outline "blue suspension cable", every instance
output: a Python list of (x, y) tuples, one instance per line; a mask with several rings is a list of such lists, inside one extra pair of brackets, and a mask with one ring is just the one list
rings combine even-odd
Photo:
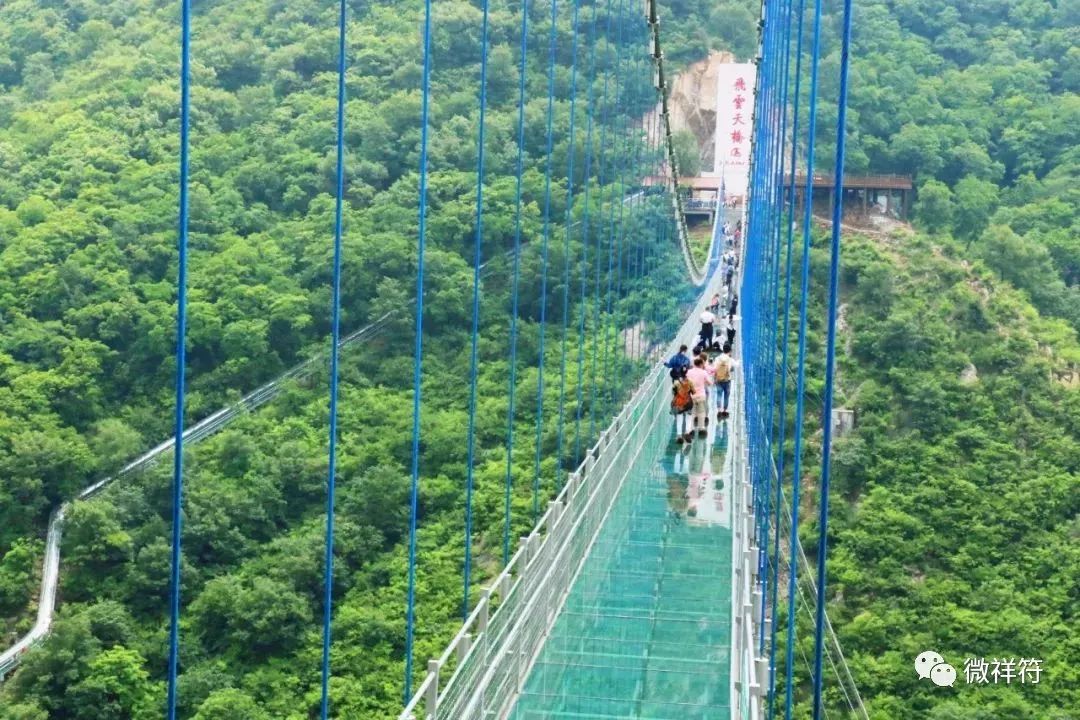
[(180, 602), (180, 588), (183, 482), (186, 352), (188, 216), (190, 109), (191, 4), (191, 0), (181, 0), (181, 102), (178, 243), (178, 281), (174, 433), (174, 470), (173, 474), (169, 652), (167, 687), (167, 720), (176, 720)]
[[(600, 252), (601, 246), (601, 238), (606, 234), (603, 230), (604, 198), (604, 186), (607, 179), (607, 130), (610, 123), (608, 97), (610, 72), (605, 68), (601, 112), (601, 121), (600, 156), (598, 176), (599, 210), (601, 227), (596, 233), (596, 261), (593, 310), (593, 350), (591, 356), (590, 405), (590, 423), (589, 440), (596, 437), (596, 417), (598, 389), (597, 384), (597, 365), (600, 353), (601, 332), (606, 340), (608, 335), (606, 327), (601, 331), (600, 294), (601, 274)], [(611, 1), (607, 0), (606, 13), (605, 40), (610, 44), (611, 40), (612, 24)], [(614, 185), (608, 201), (614, 206)], [(592, 51), (595, 57), (595, 43)], [(609, 251), (609, 270), (610, 268), (610, 249)], [(622, 1), (620, 0), (620, 13)]]
[[(806, 0), (799, 0), (794, 97), (793, 104), (791, 144), (791, 178), (788, 194), (788, 211), (786, 227), (786, 240), (783, 338), (782, 343), (780, 418), (778, 450), (777, 489), (775, 504), (775, 525), (780, 528), (781, 492), (785, 469), (785, 446), (790, 334), (792, 256), (793, 252), (796, 169), (797, 165), (797, 144), (798, 140), (805, 8)], [(776, 663), (778, 593), (779, 580), (773, 586), (772, 602), (774, 622), (772, 623), (769, 665), (769, 703), (768, 720), (774, 720), (776, 693), (775, 685)], [(780, 536), (778, 531), (774, 540), (773, 563), (779, 578), (780, 548)]]
[(511, 499), (513, 472), (514, 429), (516, 388), (520, 270), (522, 225), (522, 183), (524, 155), (525, 105), (529, 0), (522, 0), (520, 42), (519, 87), (517, 129), (517, 148), (515, 206), (514, 249), (512, 280), (512, 299), (510, 341), (510, 361), (508, 391), (507, 452), (504, 505), (503, 556), (503, 567), (508, 564), (510, 555)]
[[(617, 271), (616, 290), (615, 332), (618, 339), (618, 328), (624, 324), (632, 328), (629, 343), (634, 361), (639, 357), (641, 335), (638, 315), (630, 317), (632, 278), (638, 277), (637, 245), (627, 248), (625, 241), (630, 228), (634, 227), (634, 237), (638, 236), (637, 231), (644, 192), (644, 174), (641, 161), (643, 148), (639, 129), (627, 119), (624, 125), (624, 160), (623, 187), (626, 187), (625, 175), (632, 174), (640, 183), (640, 189), (631, 197), (629, 212), (625, 211), (626, 203), (621, 204), (618, 237), (620, 260)], [(623, 371), (615, 369), (616, 387), (611, 406), (616, 407), (616, 398), (623, 397), (625, 380)], [(616, 351), (613, 355), (613, 366), (618, 369), (617, 360), (626, 353)], [(636, 107), (640, 96), (634, 91), (632, 107)], [(633, 65), (638, 68), (644, 67), (644, 61), (640, 60)], [(639, 74), (630, 71), (627, 78), (635, 77)], [(623, 287), (624, 274), (627, 280), (627, 288)], [(623, 260), (626, 266), (624, 271)]]
[(418, 245), (416, 287), (413, 387), (414, 393), (412, 419), (410, 525), (409, 529), (406, 658), (404, 690), (404, 704), (408, 703), (411, 696), (415, 613), (416, 559), (419, 472), (421, 406), (423, 304), (425, 271), (426, 226), (428, 175), (428, 159), (430, 84), (432, 60), (431, 46), (433, 13), (431, 0), (425, 0), (421, 120), (421, 136), (419, 166), (418, 231)]
[(587, 304), (588, 251), (589, 247), (589, 198), (592, 156), (592, 140), (593, 120), (595, 112), (593, 92), (595, 73), (596, 30), (599, 0), (593, 0), (589, 35), (590, 51), (586, 104), (587, 126), (585, 145), (585, 159), (583, 179), (582, 258), (580, 273), (580, 312), (578, 346), (576, 406), (575, 417), (574, 468), (580, 463), (581, 437), (581, 423), (583, 410), (584, 356), (584, 349), (586, 330)]
[[(778, 45), (782, 36), (781, 27), (782, 4), (773, 4), (769, 26), (769, 44), (767, 70), (769, 77), (769, 89), (765, 101), (765, 119), (769, 129), (768, 141), (765, 149), (763, 206), (766, 210), (760, 224), (760, 240), (763, 250), (761, 258), (763, 279), (758, 288), (759, 313), (758, 330), (759, 351), (764, 358), (766, 371), (759, 376), (759, 396), (766, 401), (764, 410), (758, 417), (761, 429), (761, 439), (756, 448), (757, 479), (758, 575), (762, 590), (762, 613), (767, 595), (768, 576), (767, 555), (764, 549), (768, 546), (769, 528), (768, 500), (771, 476), (764, 459), (769, 456), (770, 424), (772, 420), (773, 337), (775, 328), (768, 311), (772, 308), (772, 291), (776, 283), (775, 266), (775, 251), (773, 239), (774, 193), (777, 159), (776, 149), (779, 135), (779, 101), (781, 85)], [(759, 627), (759, 653), (764, 651), (764, 622)]]
[(480, 273), (482, 261), (483, 207), (483, 191), (485, 148), (485, 120), (487, 101), (488, 35), (489, 11), (489, 0), (483, 0), (482, 18), (480, 95), (475, 223), (476, 227), (475, 240), (472, 310), (472, 327), (470, 361), (469, 415), (467, 437), (467, 464), (465, 522), (464, 587), (462, 608), (463, 622), (468, 619), (471, 573), (472, 499), (474, 482), (475, 436), (478, 372), (478, 347), (480, 308)]
[[(770, 201), (772, 208), (769, 234), (773, 248), (768, 350), (769, 354), (769, 395), (767, 427), (770, 436), (769, 448), (776, 447), (775, 423), (777, 330), (779, 318), (780, 252), (782, 210), (785, 162), (783, 147), (787, 129), (786, 114), (788, 83), (788, 61), (790, 54), (792, 1), (786, 0), (780, 10), (783, 17), (783, 54), (777, 61), (780, 70), (779, 91), (779, 131), (774, 150), (780, 170), (775, 176), (772, 194)], [(766, 483), (763, 501), (765, 530), (763, 542), (760, 548), (760, 562), (764, 571), (765, 585), (761, 600), (761, 617), (766, 617), (771, 580), (769, 571), (768, 548), (770, 516), (768, 510), (772, 484), (779, 486), (779, 478), (773, 474), (772, 454), (768, 452), (765, 462)], [(759, 653), (765, 654), (765, 623), (760, 623)], [(778, 567), (773, 566), (773, 571), (778, 580)], [(774, 528), (775, 534), (779, 535), (779, 523)]]
[(539, 325), (538, 382), (537, 398), (535, 463), (533, 485), (533, 525), (537, 522), (539, 515), (540, 476), (542, 451), (546, 314), (548, 301), (547, 290), (550, 228), (552, 156), (553, 152), (553, 114), (557, 19), (557, 0), (551, 0), (551, 9), (549, 41), (548, 94), (546, 125), (546, 161), (542, 245), (542, 262), (541, 299)]
[(567, 187), (567, 200), (565, 214), (563, 293), (562, 336), (557, 446), (556, 491), (561, 490), (563, 471), (563, 449), (567, 371), (567, 349), (569, 337), (568, 327), (569, 317), (570, 253), (570, 239), (572, 231), (572, 209), (573, 201), (575, 138), (575, 110), (577, 83), (577, 67), (580, 0), (574, 0), (573, 9), (571, 82)]
[(832, 210), (831, 254), (829, 281), (826, 372), (823, 418), (822, 471), (820, 486), (819, 532), (817, 558), (817, 600), (815, 624), (814, 696), (813, 713), (814, 720), (821, 720), (822, 706), (822, 695), (825, 605), (827, 547), (832, 431), (832, 415), (835, 373), (835, 353), (838, 305), (838, 275), (839, 271), (844, 169), (846, 142), (846, 120), (852, 14), (852, 0), (844, 0), (844, 6), (835, 166), (834, 174), (836, 190)]
[(333, 576), (334, 528), (337, 448), (341, 294), (343, 205), (344, 189), (344, 128), (346, 57), (346, 0), (339, 0), (339, 13), (336, 160), (336, 196), (335, 200), (331, 346), (330, 357), (329, 439), (324, 572), (324, 603), (320, 719), (327, 720), (329, 708), (331, 626), (333, 605)]
[[(755, 358), (768, 357), (767, 334), (764, 321), (766, 316), (758, 308), (764, 308), (769, 285), (767, 268), (771, 265), (769, 258), (771, 248), (765, 244), (769, 239), (769, 229), (768, 216), (771, 212), (771, 185), (773, 156), (772, 152), (776, 134), (773, 127), (773, 97), (775, 90), (774, 68), (776, 27), (777, 23), (775, 4), (769, 3), (768, 8), (769, 14), (765, 30), (764, 61), (764, 73), (768, 80), (762, 104), (763, 116), (763, 125), (768, 131), (763, 147), (762, 180), (762, 192), (758, 216), (759, 242), (762, 248), (761, 260), (762, 280), (755, 288), (754, 312), (763, 316), (756, 324), (756, 339)], [(759, 583), (765, 581), (762, 569), (762, 549), (764, 528), (762, 505), (763, 487), (767, 479), (760, 461), (768, 434), (764, 432), (754, 448), (754, 486), (755, 532), (758, 549), (758, 573)], [(766, 376), (756, 378), (756, 395), (761, 396)], [(759, 414), (756, 419), (755, 428), (763, 418)]]
[(790, 562), (788, 596), (788, 626), (786, 672), (785, 719), (790, 720), (792, 716), (795, 616), (798, 546), (799, 496), (801, 481), (802, 440), (804, 408), (806, 335), (810, 272), (810, 239), (812, 224), (812, 195), (816, 133), (816, 118), (822, 11), (822, 0), (815, 0), (815, 13), (812, 42), (807, 132), (806, 186), (805, 190), (802, 257), (802, 274), (799, 318), (795, 429), (795, 444), (793, 462), (793, 477)]
[[(619, 303), (616, 298), (621, 297), (622, 235), (624, 212), (628, 200), (625, 196), (626, 188), (625, 176), (629, 149), (627, 130), (629, 113), (624, 113), (620, 115), (619, 131), (613, 141), (617, 167), (617, 178), (613, 185), (619, 189), (617, 225), (615, 218), (615, 204), (611, 204), (609, 222), (609, 258), (607, 295), (605, 312), (609, 328), (605, 329), (603, 363), (603, 371), (607, 392), (606, 408), (609, 414), (613, 414), (617, 399), (617, 386), (621, 388), (621, 373), (617, 371), (619, 355), (614, 345), (618, 340), (619, 327), (618, 316)], [(626, 23), (624, 3), (620, 2), (616, 49), (616, 85), (615, 106), (620, 106), (620, 102), (624, 96), (623, 63), (622, 47), (625, 39), (624, 34)], [(618, 259), (616, 264), (614, 254), (616, 243), (618, 247)], [(618, 279), (613, 289), (613, 273)], [(622, 139), (622, 153), (617, 149)], [(609, 354), (609, 339), (613, 345)], [(616, 196), (612, 190), (613, 203)]]

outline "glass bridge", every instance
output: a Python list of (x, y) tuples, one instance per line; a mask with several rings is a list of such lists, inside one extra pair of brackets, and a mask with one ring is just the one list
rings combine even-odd
[[(760, 720), (763, 667), (754, 640), (762, 623), (760, 593), (756, 589), (757, 551), (754, 547), (740, 368), (735, 366), (730, 419), (717, 422), (713, 408), (707, 434), (686, 445), (677, 444), (670, 404), (670, 381), (662, 367), (646, 378), (585, 458), (499, 576), (487, 587), (465, 624), (440, 657), (429, 660), (428, 672), (398, 720), (532, 720), (569, 718), (671, 720)], [(697, 330), (697, 317), (714, 290), (707, 287), (677, 337), (688, 340)]]
[(647, 718), (657, 720), (706, 720), (730, 715), (730, 676), (732, 547), (729, 463), (725, 463), (729, 423), (712, 420), (706, 438), (696, 438), (690, 446), (676, 445), (673, 422), (668, 418), (654, 425), (646, 448), (625, 481), (511, 712), (510, 720), (533, 720), (567, 718)]

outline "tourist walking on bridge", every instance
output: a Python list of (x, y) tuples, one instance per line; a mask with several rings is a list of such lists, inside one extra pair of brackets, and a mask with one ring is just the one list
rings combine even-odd
[(689, 348), (685, 345), (681, 345), (678, 353), (674, 355), (664, 364), (670, 371), (670, 376), (673, 380), (677, 380), (685, 375), (692, 363), (686, 353)]
[(717, 417), (719, 421), (729, 415), (728, 409), (731, 383), (731, 375), (735, 362), (730, 354), (731, 349), (730, 345), (725, 344), (721, 355), (713, 362), (715, 381), (718, 389), (717, 398), (717, 404), (718, 410)]
[(700, 336), (702, 342), (705, 348), (711, 347), (714, 335), (714, 325), (716, 318), (714, 313), (707, 309), (699, 317), (701, 323)]
[(674, 380), (672, 388), (673, 396), (671, 404), (671, 411), (675, 418), (675, 423), (678, 445), (692, 441), (693, 434), (690, 427), (690, 413), (695, 407), (693, 386), (686, 374), (682, 374)]
[(705, 361), (701, 355), (694, 359), (694, 364), (687, 374), (687, 378), (693, 386), (693, 427), (699, 436), (703, 437), (707, 435), (708, 415), (708, 389), (712, 384), (712, 379), (705, 368)]

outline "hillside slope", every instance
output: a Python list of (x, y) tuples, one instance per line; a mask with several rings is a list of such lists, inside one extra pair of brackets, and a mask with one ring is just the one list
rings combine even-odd
[[(963, 245), (899, 233), (890, 240), (845, 237), (837, 403), (856, 412), (856, 429), (835, 444), (829, 567), (830, 614), (872, 718), (1032, 718), (1066, 720), (1080, 704), (1080, 648), (1076, 634), (1080, 567), (1080, 388), (1067, 374), (1080, 359), (1077, 333), (1062, 320), (1042, 317), (1022, 294), (980, 264), (962, 260)], [(1034, 658), (1043, 660), (1044, 673), (1039, 685), (978, 686), (961, 683), (947, 693), (918, 679), (912, 669), (913, 657), (932, 647), (962, 671), (965, 658)], [(816, 547), (818, 462), (804, 462), (803, 542), (809, 553)], [(820, 410), (822, 325), (810, 334), (811, 379), (808, 388), (809, 414), (816, 419)], [(814, 286), (813, 309), (823, 310), (827, 245), (813, 251), (812, 268), (822, 283)], [(800, 643), (812, 642), (812, 626), (800, 627)], [(833, 688), (829, 700), (839, 712), (845, 706)], [(819, 435), (810, 439), (811, 456), (820, 455)]]

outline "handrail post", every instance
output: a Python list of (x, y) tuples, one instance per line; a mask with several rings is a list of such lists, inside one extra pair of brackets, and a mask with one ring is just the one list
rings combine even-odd
[(427, 689), (425, 700), (426, 712), (426, 716), (428, 720), (437, 720), (438, 705), (439, 699), (439, 676), (440, 666), (437, 659), (429, 659), (428, 664), (428, 673), (432, 676), (432, 680)]

